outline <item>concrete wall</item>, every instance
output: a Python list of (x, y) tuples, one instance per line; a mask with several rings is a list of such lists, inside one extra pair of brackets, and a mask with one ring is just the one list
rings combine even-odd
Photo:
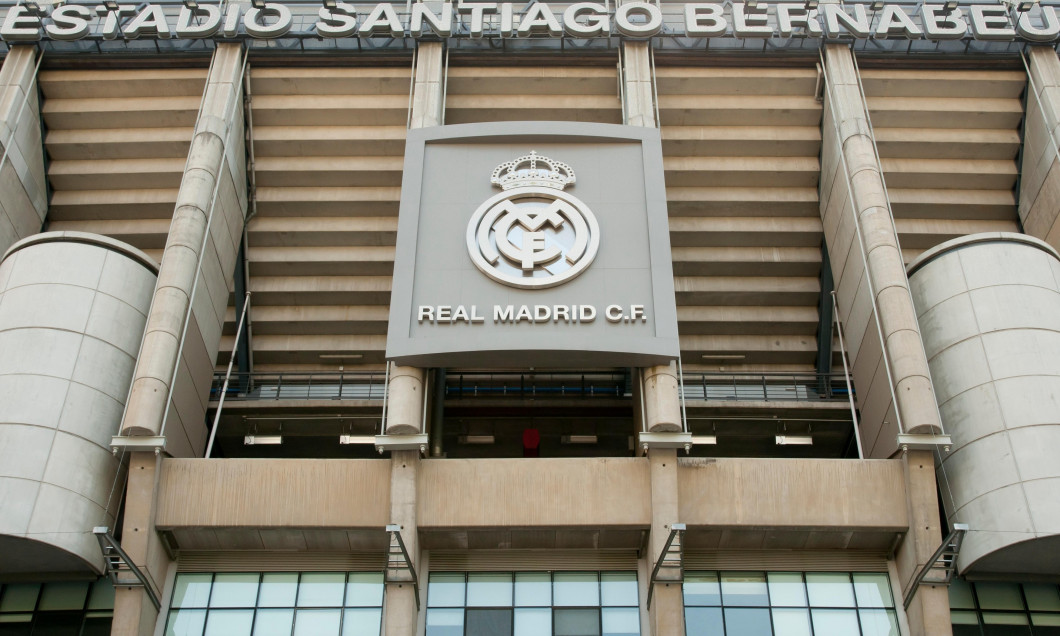
[(38, 234), (11, 247), (0, 264), (0, 501), (5, 503), (0, 521), (0, 574), (98, 569), (103, 566), (99, 548), (90, 530), (97, 525), (112, 526), (122, 490), (114, 490), (119, 464), (108, 446), (120, 423), (155, 281), (155, 266), (143, 252), (102, 236), (71, 232)]
[(1029, 49), (1030, 81), (1026, 103), (1025, 139), (1021, 172), (1019, 213), (1025, 233), (1044, 240), (1054, 247), (1060, 246), (1060, 225), (1057, 221), (1060, 210), (1060, 161), (1058, 161), (1057, 146), (1060, 139), (1060, 60), (1052, 47), (1033, 47)]
[(5, 250), (18, 240), (39, 232), (48, 209), (43, 149), (41, 143), (41, 129), (35, 70), (36, 62), (36, 48), (31, 46), (14, 46), (7, 54), (0, 69), (0, 154), (6, 153), (6, 159), (0, 169), (0, 245), (0, 250)]
[(1009, 573), (1057, 575), (1060, 571), (1060, 467), (1054, 450), (1060, 445), (1060, 256), (1044, 242), (1022, 235), (1000, 233), (975, 235), (948, 242), (927, 253), (910, 265), (912, 286), (942, 417), (955, 444), (937, 469), (948, 519), (972, 526), (960, 555), (959, 568), (967, 573)]

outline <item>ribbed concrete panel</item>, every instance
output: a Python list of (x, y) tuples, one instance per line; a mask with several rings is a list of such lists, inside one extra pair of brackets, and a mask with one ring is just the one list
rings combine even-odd
[[(257, 200), (257, 214), (248, 225), (248, 253), (252, 304), (254, 361), (256, 370), (335, 369), (339, 365), (382, 364), (383, 358), (411, 80), (410, 65), (364, 68), (254, 68), (251, 72)], [(237, 317), (229, 307), (223, 351), (229, 351)], [(320, 358), (344, 354), (350, 359)]]
[(861, 69), (861, 76), (903, 254), (907, 262), (936, 244), (974, 232), (1019, 231), (1014, 190), (1018, 172), (1016, 160), (1020, 142), (1020, 127), (1023, 116), (1021, 97), (1027, 81), (1023, 71)]
[(118, 430), (155, 282), (156, 267), (143, 252), (101, 236), (76, 233), (43, 233), (17, 243), (0, 263), (0, 404), (0, 502), (11, 503), (0, 517), (0, 575), (101, 571), (102, 557), (91, 528), (98, 525), (113, 526), (121, 498), (120, 463), (110, 450), (110, 439)]
[(453, 124), (492, 121), (580, 121), (622, 124), (622, 107), (618, 92), (617, 68), (613, 65), (596, 67), (542, 66), (508, 66), (464, 67), (453, 61), (448, 70), (446, 81), (447, 86), (445, 124)]
[(1054, 247), (1060, 246), (1060, 225), (1056, 222), (1060, 214), (1060, 154), (1058, 148), (1060, 105), (1060, 62), (1054, 49), (1045, 47), (1033, 47), (1028, 52), (1031, 83), (1028, 87), (1027, 108), (1021, 171), (1019, 215), (1026, 233), (1045, 241)]
[(123, 70), (47, 70), (40, 73), (44, 120), (48, 131), (44, 143), (49, 158), (48, 177), (53, 193), (48, 219), (48, 230), (88, 231), (122, 240), (160, 259), (166, 240), (208, 70), (203, 68)]
[[(818, 198), (821, 105), (813, 98), (817, 79), (814, 69), (657, 67), (656, 72), (682, 353), (685, 369), (812, 369), (817, 352), (816, 337), (822, 234)], [(707, 364), (702, 355), (716, 356)]]
[(5, 250), (17, 241), (40, 231), (48, 207), (37, 90), (35, 71), (37, 61), (36, 48), (28, 46), (17, 46), (9, 50), (0, 69), (0, 152), (6, 158), (0, 170), (0, 251)]
[(910, 279), (943, 420), (954, 444), (936, 471), (949, 521), (970, 524), (958, 561), (960, 571), (971, 575), (1055, 577), (1060, 571), (1060, 466), (1054, 456), (1060, 433), (1060, 256), (1043, 242), (1024, 235), (992, 233), (966, 237), (940, 246), (910, 265)]

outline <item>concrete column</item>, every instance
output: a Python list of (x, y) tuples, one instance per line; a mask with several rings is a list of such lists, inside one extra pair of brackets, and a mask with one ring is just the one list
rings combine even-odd
[[(156, 495), (161, 458), (152, 452), (134, 452), (130, 454), (121, 546), (146, 575), (157, 596), (161, 598), (167, 570), (171, 561), (154, 526)], [(129, 588), (117, 587), (115, 593), (115, 604), (111, 635), (116, 636), (136, 636), (153, 633), (158, 614), (143, 588)]]
[(623, 77), (625, 96), (624, 112), (626, 125), (648, 127), (656, 127), (653, 84), (651, 70), (649, 42), (624, 42), (623, 47), (624, 60)]
[[(675, 449), (654, 448), (649, 450), (652, 504), (652, 522), (649, 545), (649, 554), (645, 555), (647, 571), (649, 576), (662, 552), (670, 532), (670, 524), (681, 521), (678, 517), (677, 453)], [(655, 585), (649, 610), (649, 621), (651, 628), (651, 636), (685, 636), (684, 618), (683, 591), (681, 582), (664, 580), (665, 573), (661, 572)]]
[[(828, 86), (825, 125), (830, 127), (833, 109), (839, 133), (838, 150), (845, 161), (846, 174), (842, 173), (843, 163), (838, 166), (839, 174), (826, 180), (834, 186), (847, 183), (854, 202), (853, 214), (860, 225), (860, 246), (855, 233), (847, 233), (845, 242), (836, 228), (844, 224), (843, 212), (848, 190), (843, 189), (842, 198), (832, 206), (822, 196), (822, 212), (829, 252), (846, 256), (848, 260), (860, 261), (862, 252), (867, 263), (867, 279), (871, 284), (884, 342), (883, 353), (888, 361), (899, 413), (906, 433), (938, 434), (941, 430), (928, 363), (923, 348), (903, 262), (896, 238), (894, 221), (889, 208), (860, 89), (851, 51), (843, 45), (827, 45), (825, 58)], [(868, 387), (876, 369), (867, 369), (860, 379), (855, 368), (855, 379), (859, 387)], [(846, 320), (853, 311), (849, 309), (854, 288), (842, 299), (848, 309), (842, 317)], [(870, 323), (864, 339), (878, 338), (874, 323)], [(842, 277), (845, 271), (836, 276), (837, 288), (844, 289)]]
[(1030, 84), (1028, 88), (1025, 131), (1019, 195), (1019, 213), (1025, 233), (1045, 241), (1055, 248), (1060, 248), (1060, 176), (1060, 161), (1057, 156), (1057, 147), (1060, 142), (1060, 60), (1052, 47), (1038, 46), (1029, 48)]
[(389, 385), (386, 426), (385, 433), (389, 435), (418, 434), (422, 432), (425, 371), (420, 368), (395, 365), (391, 367)]
[[(391, 523), (402, 526), (402, 538), (419, 576), (421, 587), (426, 585), (427, 573), (418, 571), (420, 561), (417, 516), (417, 482), (420, 456), (418, 451), (394, 451), (391, 457)], [(442, 42), (423, 42), (418, 45), (410, 122), (412, 128), (443, 125), (444, 60)], [(389, 383), (388, 410), (385, 434), (390, 435), (417, 434), (422, 433), (426, 370), (414, 367), (392, 366)], [(386, 585), (384, 632), (385, 636), (415, 636), (419, 621), (414, 588), (409, 582), (393, 582)]]
[[(938, 509), (934, 457), (932, 451), (912, 450), (905, 453), (902, 459), (905, 478), (910, 527), (896, 553), (896, 563), (903, 595), (908, 591), (918, 570), (926, 564), (943, 539)], [(912, 636), (947, 636), (952, 634), (947, 587), (921, 584), (907, 611), (907, 617)], [(897, 599), (897, 603), (901, 605), (902, 599)]]
[[(243, 155), (241, 83), (242, 51), (237, 44), (222, 44), (216, 50), (177, 199), (143, 343), (122, 427), (123, 435), (159, 435), (166, 417), (167, 452), (179, 456), (199, 456), (205, 443), (204, 409), (231, 286), (246, 207)], [(177, 376), (178, 390), (171, 405), (166, 402), (178, 363), (181, 371)], [(195, 304), (182, 352), (181, 339), (185, 332), (189, 303)]]
[(644, 401), (647, 430), (654, 433), (661, 432), (680, 432), (682, 428), (678, 378), (675, 362), (667, 365), (656, 365), (642, 369), (643, 379), (643, 390), (640, 398)]
[(17, 241), (40, 231), (48, 209), (36, 80), (36, 46), (14, 45), (8, 52), (0, 69), (0, 154), (6, 153), (6, 159), (0, 169), (0, 256)]

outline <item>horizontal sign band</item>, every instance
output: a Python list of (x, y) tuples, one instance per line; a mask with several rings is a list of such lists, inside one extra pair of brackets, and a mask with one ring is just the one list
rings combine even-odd
[(264, 3), (259, 7), (238, 3), (223, 6), (191, 3), (195, 8), (171, 4), (121, 4), (109, 1), (106, 6), (67, 4), (50, 8), (46, 5), (24, 4), (9, 8), (0, 27), (0, 39), (7, 42), (102, 40), (239, 38), (272, 39), (295, 36), (327, 38), (507, 38), (530, 37), (587, 39), (617, 36), (638, 39), (661, 37), (764, 39), (779, 37), (822, 38), (960, 40), (1051, 42), (1060, 38), (1060, 22), (1055, 7), (1026, 3), (1032, 7), (1026, 12), (1000, 4), (977, 4), (954, 7), (950, 4), (903, 5), (827, 4), (806, 3), (744, 4), (694, 3), (658, 5), (646, 2), (628, 2), (617, 8), (591, 2), (557, 5), (554, 10), (546, 3), (414, 3), (410, 11), (399, 11), (394, 4), (356, 5), (336, 1), (329, 7), (306, 4)]

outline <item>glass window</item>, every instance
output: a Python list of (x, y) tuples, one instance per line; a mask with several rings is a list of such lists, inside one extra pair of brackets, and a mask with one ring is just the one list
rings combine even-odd
[[(524, 572), (515, 574), (515, 606), (531, 606), (546, 607), (552, 605), (552, 591), (551, 574), (547, 572)], [(518, 627), (518, 619), (516, 622)]]
[(806, 580), (810, 605), (814, 607), (855, 607), (855, 600), (849, 574), (845, 573), (806, 573)]
[(600, 632), (600, 615), (597, 610), (587, 609), (554, 609), (554, 636), (598, 636)]
[(65, 583), (49, 583), (43, 586), (37, 611), (83, 610), (90, 584), (86, 582), (77, 582)]
[(853, 573), (837, 572), (815, 573), (789, 572), (689, 572), (685, 574), (684, 591), (686, 636), (737, 636), (899, 636), (896, 610), (888, 576), (883, 573)]
[[(724, 612), (726, 634), (738, 634), (742, 636), (772, 636), (771, 622), (769, 609), (763, 608), (737, 608), (725, 607)], [(723, 579), (723, 590), (724, 588), (724, 577)]]
[(177, 577), (174, 589), (172, 607), (177, 608), (205, 608), (208, 604), (212, 580), (212, 574), (185, 574)]
[[(177, 574), (166, 630), (168, 636), (379, 636), (383, 598), (381, 572), (314, 573), (257, 573)], [(344, 601), (349, 609), (341, 609)]]
[(721, 606), (720, 588), (717, 573), (695, 573), (693, 574), (686, 574), (683, 586), (684, 594), (684, 602), (686, 606)]
[(513, 626), (513, 617), (511, 609), (493, 608), (489, 609), (468, 609), (465, 616), (465, 636), (507, 636), (512, 634)]
[(257, 573), (249, 574), (242, 573), (238, 574), (215, 574), (209, 605), (212, 608), (218, 607), (243, 608), (256, 606), (259, 578)]
[(262, 609), (257, 612), (256, 619), (254, 626), (253, 636), (290, 636), (294, 619), (294, 609)]
[(774, 608), (772, 612), (773, 623), (775, 636), (812, 636), (809, 612), (806, 608)]
[(606, 606), (638, 606), (638, 590), (636, 577), (635, 573), (605, 572), (601, 574), (601, 605)]
[(251, 636), (251, 630), (254, 618), (254, 610), (242, 609), (238, 610), (220, 610), (210, 611), (207, 618), (205, 630), (205, 636)]
[(1056, 585), (1038, 584), (1024, 584), (1023, 589), (1028, 608), (1033, 611), (1045, 611), (1060, 612), (1060, 594)]
[(975, 609), (975, 603), (971, 585), (963, 579), (959, 579), (955, 578), (949, 587), (949, 600), (951, 608), (962, 609)]
[(597, 573), (571, 572), (556, 572), (554, 576), (554, 606), (600, 606), (600, 593), (599, 582)]
[(713, 636), (724, 633), (723, 621), (721, 608), (713, 607), (685, 607), (685, 618), (686, 636)]
[(465, 575), (461, 573), (430, 573), (428, 588), (428, 607), (463, 607), (465, 603)]
[(513, 586), (511, 573), (470, 573), (467, 578), (467, 596), (466, 605), (470, 607), (511, 607), (513, 603)]
[(349, 573), (347, 582), (345, 606), (381, 606), (383, 600), (384, 582), (382, 573)]
[(854, 588), (858, 607), (867, 608), (879, 608), (894, 607), (888, 575), (880, 573), (855, 573), (853, 577)]
[(764, 573), (736, 572), (722, 572), (721, 579), (722, 602), (726, 606), (769, 606), (768, 590)]
[(771, 606), (792, 607), (807, 607), (807, 599), (802, 573), (770, 573), (767, 575), (770, 601)]
[[(297, 606), (302, 607), (337, 607), (343, 605), (345, 576), (343, 573), (303, 573), (299, 582)], [(298, 630), (296, 620), (296, 631)]]
[(4, 584), (2, 591), (2, 597), (0, 597), (0, 612), (32, 612), (35, 608), (40, 589), (40, 584)]
[(106, 578), (102, 578), (93, 583), (92, 585), (87, 604), (85, 609), (92, 610), (112, 610), (114, 606), (114, 600), (115, 594), (113, 586), (110, 580)]
[(618, 608), (610, 607), (601, 610), (603, 636), (639, 636), (639, 626), (640, 620), (639, 609), (635, 607)]
[(552, 618), (552, 612), (551, 608), (516, 608), (514, 611), (514, 636), (539, 636), (551, 634)]
[(464, 609), (433, 609), (428, 611), (426, 621), (426, 636), (463, 636), (464, 622)]
[(980, 608), (986, 610), (1017, 610), (1022, 611), (1024, 608), (1019, 585), (1014, 583), (992, 583), (981, 582), (974, 585)]
[(298, 573), (270, 573), (262, 575), (258, 607), (294, 607), (298, 588)]

